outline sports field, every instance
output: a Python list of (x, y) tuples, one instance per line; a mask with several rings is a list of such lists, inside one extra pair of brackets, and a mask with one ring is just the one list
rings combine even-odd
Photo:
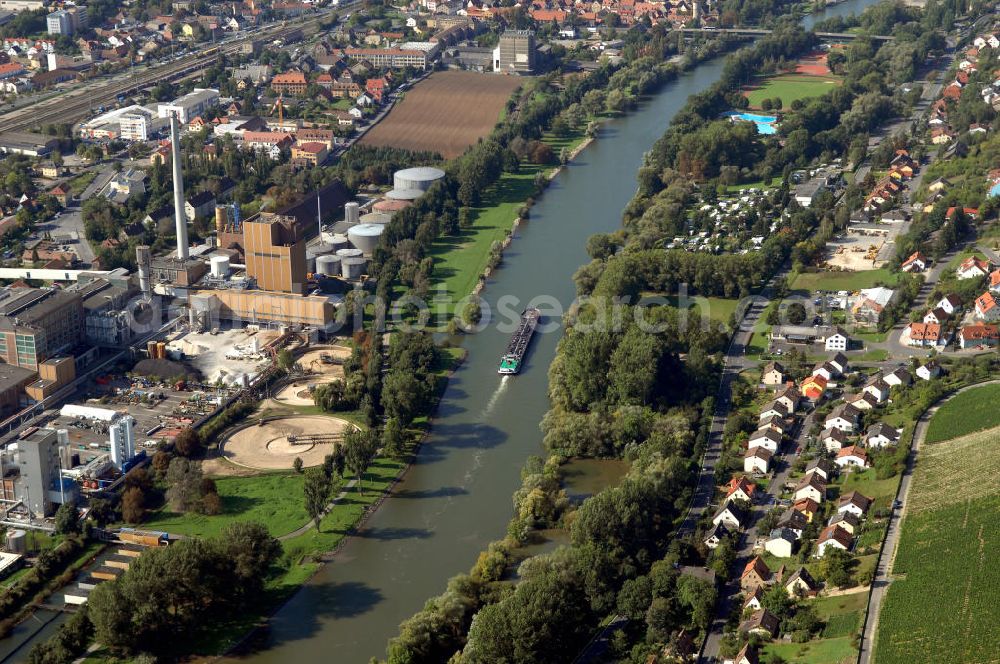
[(830, 76), (805, 75), (797, 74), (785, 74), (765, 79), (745, 92), (752, 108), (760, 109), (764, 99), (771, 99), (780, 98), (782, 102), (782, 108), (787, 111), (793, 101), (813, 98), (825, 94), (841, 83), (838, 77)]
[(992, 384), (971, 389), (956, 395), (943, 404), (931, 419), (925, 439), (929, 444), (938, 442), (1000, 425), (1000, 410), (995, 406), (1000, 395), (1000, 384)]
[(893, 578), (881, 612), (874, 659), (877, 664), (907, 664), (911, 662), (934, 662), (938, 664), (960, 664), (997, 661), (998, 641), (996, 624), (1000, 621), (1000, 604), (995, 599), (1000, 586), (1000, 496), (996, 495), (996, 478), (1000, 472), (1000, 429), (991, 429), (937, 444), (923, 446), (919, 453), (892, 572)]
[(459, 156), (471, 145), (491, 132), (512, 93), (521, 85), (521, 80), (514, 76), (501, 76), (462, 71), (437, 72), (414, 86), (384, 120), (370, 130), (361, 140), (362, 144), (437, 152), (447, 159)]

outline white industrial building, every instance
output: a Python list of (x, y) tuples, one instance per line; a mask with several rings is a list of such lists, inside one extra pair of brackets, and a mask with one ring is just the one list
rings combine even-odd
[(107, 425), (110, 437), (110, 446), (111, 460), (117, 468), (121, 469), (123, 464), (133, 458), (136, 453), (134, 432), (136, 421), (131, 415), (108, 409), (82, 405), (68, 404), (61, 407), (60, 416), (65, 417), (102, 422)]
[(172, 113), (176, 113), (179, 121), (184, 124), (204, 113), (205, 110), (218, 103), (220, 95), (218, 90), (195, 88), (193, 91), (168, 103), (162, 103), (157, 105), (157, 114), (159, 118), (168, 119)]

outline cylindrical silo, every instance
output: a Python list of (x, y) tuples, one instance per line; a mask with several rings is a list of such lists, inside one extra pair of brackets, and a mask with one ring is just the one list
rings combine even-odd
[(367, 261), (362, 257), (345, 257), (341, 261), (342, 276), (346, 279), (358, 279), (364, 272)]
[(228, 275), (230, 264), (230, 259), (226, 256), (212, 256), (210, 260), (210, 269), (212, 277), (220, 279)]
[(434, 182), (444, 177), (445, 173), (443, 170), (431, 167), (416, 167), (400, 170), (395, 172), (393, 178), (393, 183), (394, 189), (427, 191)]
[(363, 252), (359, 249), (355, 248), (345, 248), (337, 251), (335, 255), (340, 257), (342, 259), (347, 258), (358, 257), (362, 256)]
[(216, 230), (220, 233), (225, 232), (228, 221), (228, 215), (226, 206), (222, 205), (216, 205), (215, 212)]
[(338, 250), (349, 248), (350, 245), (348, 237), (344, 234), (338, 234), (333, 235), (330, 241), (331, 251), (335, 254)]
[(328, 254), (316, 257), (316, 273), (332, 277), (341, 275), (341, 262), (342, 260), (340, 256)]
[(6, 539), (6, 547), (8, 552), (16, 554), (25, 554), (27, 548), (26, 531), (19, 529), (16, 529), (8, 531)]
[(364, 255), (370, 256), (378, 245), (380, 237), (384, 230), (385, 226), (381, 224), (360, 224), (349, 229), (348, 233), (348, 237), (353, 245), (358, 249), (362, 251)]
[(345, 204), (345, 221), (350, 224), (357, 224), (360, 216), (360, 205), (356, 202), (352, 201)]

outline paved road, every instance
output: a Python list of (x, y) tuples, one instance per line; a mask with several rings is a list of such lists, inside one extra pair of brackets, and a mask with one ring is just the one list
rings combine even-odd
[(901, 509), (893, 509), (889, 522), (886, 537), (877, 562), (867, 609), (867, 616), (861, 644), (859, 664), (870, 664), (873, 654), (878, 625), (880, 610), (892, 578), (890, 571), (894, 560), (901, 527), (901, 522), (908, 508), (908, 496), (917, 455), (925, 437), (928, 423), (941, 405), (958, 394), (985, 384), (1000, 383), (1000, 379), (968, 386), (957, 391), (946, 399), (928, 410), (921, 418), (915, 427), (913, 443), (909, 453), (896, 498), (901, 504)]

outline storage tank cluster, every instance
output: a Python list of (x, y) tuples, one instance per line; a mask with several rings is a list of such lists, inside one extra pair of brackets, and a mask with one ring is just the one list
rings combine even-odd
[(395, 200), (415, 200), (430, 188), (432, 184), (445, 176), (445, 171), (432, 167), (416, 167), (395, 171), (393, 178), (393, 189), (386, 194), (387, 198)]
[(322, 242), (307, 248), (306, 254), (307, 272), (312, 273), (317, 273), (317, 258), (321, 256), (333, 253), (335, 250), (331, 244)]

